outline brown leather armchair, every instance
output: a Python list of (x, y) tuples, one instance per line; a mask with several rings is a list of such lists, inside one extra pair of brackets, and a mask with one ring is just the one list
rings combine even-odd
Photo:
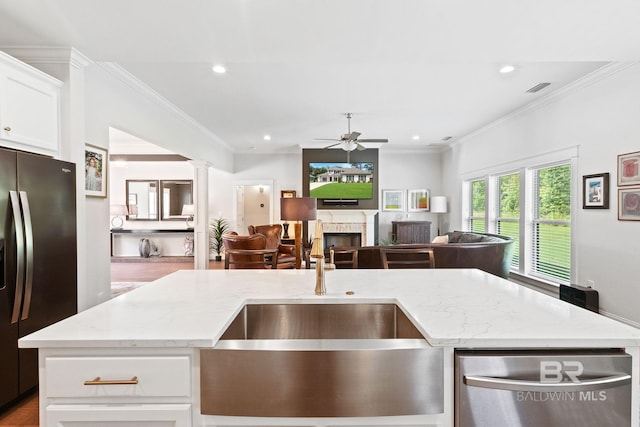
[(225, 251), (225, 269), (257, 269), (276, 268), (278, 257), (278, 253), (277, 249), (266, 249), (266, 238), (260, 234), (255, 234), (247, 236), (241, 236), (233, 232), (223, 234), (222, 238)]
[(249, 235), (260, 234), (266, 236), (266, 249), (278, 249), (278, 259), (277, 268), (281, 269), (286, 268), (295, 268), (295, 245), (281, 244), (282, 224), (270, 224), (268, 225), (251, 225), (248, 227)]

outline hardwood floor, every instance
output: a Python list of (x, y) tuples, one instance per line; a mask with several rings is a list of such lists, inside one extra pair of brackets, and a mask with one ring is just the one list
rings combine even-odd
[[(156, 280), (164, 276), (179, 270), (193, 270), (193, 258), (174, 257), (175, 259), (157, 259), (142, 262), (138, 259), (126, 259), (111, 263), (111, 282), (148, 282)], [(34, 392), (0, 412), (0, 427), (39, 427), (38, 393)], [(221, 262), (210, 261), (209, 269), (223, 269), (225, 263)]]
[(0, 413), (0, 426), (7, 427), (39, 427), (38, 398), (37, 390), (18, 402), (1, 412)]
[[(192, 270), (194, 267), (192, 259), (180, 259), (183, 257), (175, 257), (180, 262), (174, 262), (171, 260), (166, 259), (159, 261), (143, 262), (139, 262), (139, 259), (114, 260), (111, 264), (111, 282), (147, 282), (156, 280), (162, 277), (179, 270)], [(224, 264), (223, 262), (209, 261), (209, 269), (224, 269)]]

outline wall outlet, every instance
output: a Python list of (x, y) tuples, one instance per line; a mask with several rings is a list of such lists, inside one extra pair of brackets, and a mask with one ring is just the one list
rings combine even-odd
[(593, 280), (587, 280), (587, 287), (594, 289), (595, 289), (595, 281)]

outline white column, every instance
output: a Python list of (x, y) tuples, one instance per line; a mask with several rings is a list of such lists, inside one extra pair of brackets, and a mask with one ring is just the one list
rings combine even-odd
[(209, 263), (209, 229), (208, 224), (209, 220), (208, 207), (208, 163), (203, 161), (190, 161), (194, 168), (194, 203), (195, 207), (194, 226), (194, 269), (208, 269)]

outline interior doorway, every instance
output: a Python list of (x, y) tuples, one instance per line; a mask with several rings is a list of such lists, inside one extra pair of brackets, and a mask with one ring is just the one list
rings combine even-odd
[(263, 181), (261, 182), (239, 183), (235, 185), (236, 212), (235, 217), (235, 231), (242, 236), (248, 234), (248, 225), (254, 225), (269, 224), (273, 223), (273, 186), (272, 182)]

